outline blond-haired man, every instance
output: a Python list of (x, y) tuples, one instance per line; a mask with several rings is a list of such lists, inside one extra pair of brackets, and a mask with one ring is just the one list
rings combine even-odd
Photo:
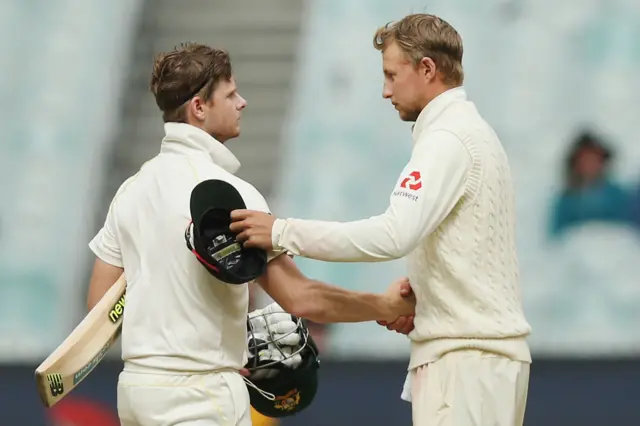
[[(520, 294), (514, 230), (515, 217), (514, 193), (508, 160), (498, 137), (467, 98), (463, 86), (463, 47), (460, 35), (449, 23), (434, 15), (414, 14), (378, 29), (374, 37), (374, 47), (382, 52), (384, 79), (383, 97), (391, 101), (402, 120), (414, 122), (412, 155), (390, 196), (390, 206), (384, 213), (367, 219), (344, 223), (294, 219), (281, 219), (248, 210), (234, 211), (232, 230), (238, 231), (247, 246), (286, 249), (297, 255), (326, 261), (377, 262), (407, 257), (410, 282), (417, 299), (415, 327), (409, 334), (412, 344), (409, 372), (403, 398), (412, 401), (414, 425), (485, 426), (522, 426), (525, 411), (531, 358), (526, 338), (531, 328), (525, 318)], [(387, 328), (405, 331), (405, 325), (391, 323)]]

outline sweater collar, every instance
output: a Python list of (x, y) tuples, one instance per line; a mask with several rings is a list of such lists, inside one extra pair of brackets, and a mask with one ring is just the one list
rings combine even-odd
[(421, 112), (412, 128), (414, 140), (418, 137), (422, 131), (435, 121), (438, 116), (451, 104), (457, 101), (465, 101), (467, 97), (465, 89), (461, 86), (446, 91), (437, 96), (430, 102), (429, 102)]
[(169, 122), (164, 124), (165, 134), (161, 146), (161, 152), (182, 154), (185, 155), (207, 155), (214, 163), (230, 173), (235, 174), (240, 167), (240, 163), (233, 153), (220, 142), (204, 131), (197, 127), (184, 123)]

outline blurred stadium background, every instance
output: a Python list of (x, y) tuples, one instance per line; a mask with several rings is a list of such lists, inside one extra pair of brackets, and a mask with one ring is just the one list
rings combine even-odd
[[(117, 350), (57, 408), (46, 411), (39, 403), (32, 374), (34, 369), (85, 315), (85, 292), (92, 255), (86, 244), (102, 224), (109, 202), (120, 183), (157, 152), (164, 127), (147, 87), (154, 54), (189, 40), (229, 49), (241, 94), (248, 100), (241, 137), (227, 144), (243, 163), (240, 174), (264, 193), (276, 215), (345, 220), (375, 215), (385, 209), (389, 192), (410, 151), (410, 128), (381, 97), (382, 79), (379, 53), (370, 46), (375, 27), (413, 12), (437, 13), (457, 28), (465, 41), (466, 89), (487, 119), (495, 126), (510, 156), (517, 187), (519, 249), (526, 312), (534, 330), (530, 340), (534, 356), (526, 426), (640, 425), (640, 280), (638, 276), (640, 201), (640, 1), (634, 0), (150, 0), (0, 0), (0, 86), (3, 136), (0, 147), (0, 334), (0, 426), (115, 426), (115, 387), (120, 366)], [(280, 422), (286, 426), (409, 426), (410, 406), (399, 399), (408, 353), (408, 340), (373, 324), (313, 328), (324, 349), (320, 391), (314, 406), (295, 418)], [(300, 267), (311, 276), (358, 290), (382, 290), (392, 278), (403, 274), (403, 262), (369, 265), (341, 265), (299, 260)], [(263, 294), (254, 293), (254, 307), (267, 302)]]

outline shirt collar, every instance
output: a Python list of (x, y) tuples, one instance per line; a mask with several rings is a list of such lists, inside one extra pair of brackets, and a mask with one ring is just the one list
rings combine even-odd
[(235, 174), (240, 167), (240, 163), (233, 153), (220, 142), (204, 131), (197, 127), (184, 123), (179, 123), (171, 122), (164, 125), (165, 133), (161, 146), (161, 152), (184, 154), (208, 155), (214, 163), (230, 173)]
[(418, 137), (422, 130), (431, 125), (444, 109), (445, 109), (451, 104), (457, 101), (465, 101), (467, 97), (465, 89), (461, 86), (446, 91), (437, 96), (430, 102), (429, 102), (421, 112), (412, 128), (414, 139)]

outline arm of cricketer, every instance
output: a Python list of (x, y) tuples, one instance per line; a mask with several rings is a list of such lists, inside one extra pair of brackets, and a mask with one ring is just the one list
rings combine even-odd
[(412, 251), (424, 237), (435, 230), (456, 205), (464, 194), (467, 176), (472, 164), (471, 156), (457, 136), (445, 130), (435, 130), (422, 135), (415, 144), (410, 161), (403, 170), (390, 197), (390, 205), (383, 214), (362, 220), (341, 223), (324, 221), (293, 219), (277, 219), (264, 213), (250, 210), (237, 210), (232, 212), (231, 231), (239, 233), (237, 239), (245, 241), (246, 247), (257, 247), (267, 250), (286, 250), (293, 254), (318, 260), (338, 262), (377, 262), (398, 259)]
[(305, 318), (318, 323), (381, 321), (391, 322), (402, 316), (413, 315), (415, 307), (415, 299), (406, 278), (400, 279), (391, 284), (384, 294), (376, 294), (351, 291), (308, 278), (300, 271), (294, 261), (287, 255), (282, 254), (276, 257), (268, 263), (266, 271), (257, 281), (267, 294), (287, 312), (298, 317)]

